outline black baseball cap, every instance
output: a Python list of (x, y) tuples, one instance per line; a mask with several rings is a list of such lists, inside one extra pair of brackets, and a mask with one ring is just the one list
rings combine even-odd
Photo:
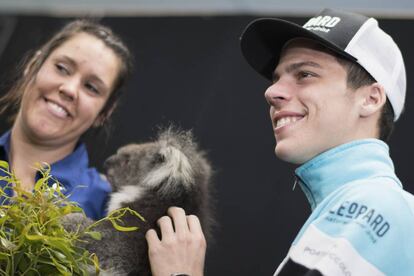
[(401, 52), (392, 38), (379, 27), (377, 20), (358, 14), (329, 9), (325, 9), (310, 19), (302, 26), (285, 20), (274, 18), (263, 18), (252, 21), (245, 29), (241, 37), (241, 50), (246, 60), (255, 70), (271, 81), (274, 70), (278, 63), (281, 52), (285, 44), (292, 39), (300, 37), (311, 39), (325, 46), (346, 59), (359, 64), (379, 83), (383, 86), (394, 110), (394, 120), (398, 119), (403, 109), (406, 91), (406, 76), (404, 63)]

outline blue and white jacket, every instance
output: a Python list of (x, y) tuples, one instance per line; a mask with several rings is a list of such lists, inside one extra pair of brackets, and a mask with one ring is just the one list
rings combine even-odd
[(410, 276), (414, 275), (414, 196), (403, 190), (401, 182), (395, 174), (393, 163), (389, 155), (388, 146), (380, 140), (372, 139), (367, 139), (344, 144), (323, 153), (304, 164), (296, 170), (296, 176), (301, 187), (311, 204), (312, 212), (310, 216), (295, 239), (285, 259), (276, 271), (274, 275), (354, 275), (387, 275)]

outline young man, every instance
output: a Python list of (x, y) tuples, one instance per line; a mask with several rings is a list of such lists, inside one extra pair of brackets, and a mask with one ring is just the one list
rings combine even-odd
[(376, 20), (365, 16), (326, 9), (302, 26), (278, 19), (260, 19), (253, 22), (246, 28), (241, 39), (241, 48), (246, 59), (255, 70), (273, 82), (264, 94), (270, 106), (270, 115), (276, 141), (275, 154), (283, 160), (300, 165), (296, 170), (297, 182), (307, 196), (312, 208), (312, 213), (295, 239), (285, 259), (274, 275), (414, 275), (414, 197), (403, 190), (401, 183), (395, 174), (386, 143), (394, 123), (401, 114), (405, 100), (406, 80), (403, 59), (399, 49), (390, 36), (380, 29)]
[[(385, 143), (391, 132), (394, 123), (400, 116), (404, 105), (406, 84), (404, 63), (398, 47), (388, 35), (379, 28), (376, 20), (359, 15), (330, 10), (325, 10), (302, 26), (276, 19), (260, 19), (253, 22), (247, 27), (241, 38), (241, 45), (244, 56), (254, 69), (273, 82), (264, 94), (270, 106), (270, 115), (276, 140), (275, 154), (283, 160), (300, 165), (296, 172), (298, 183), (310, 201), (313, 212), (300, 231), (293, 243), (288, 255), (274, 275), (414, 275), (414, 197), (403, 190), (401, 183), (397, 177)], [(205, 244), (200, 226), (195, 217), (186, 217), (183, 209), (171, 208), (169, 216), (161, 218), (159, 222), (163, 232), (161, 241), (153, 231), (147, 233), (150, 250), (150, 257), (154, 275), (178, 275), (170, 272), (178, 272), (182, 275), (203, 275)]]

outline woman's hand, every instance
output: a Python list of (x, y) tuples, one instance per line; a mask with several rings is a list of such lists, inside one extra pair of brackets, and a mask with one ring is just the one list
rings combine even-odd
[(186, 216), (185, 211), (181, 208), (171, 206), (168, 210), (168, 216), (163, 216), (157, 221), (161, 231), (162, 238), (160, 240), (155, 230), (151, 229), (146, 233), (146, 237), (149, 248), (149, 259), (153, 276), (167, 276), (174, 275), (174, 273), (185, 274), (192, 276), (203, 276), (206, 247), (206, 241), (198, 218), (193, 215)]

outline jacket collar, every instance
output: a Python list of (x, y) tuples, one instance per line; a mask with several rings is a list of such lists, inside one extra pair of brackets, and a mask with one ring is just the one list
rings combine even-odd
[(296, 169), (295, 173), (301, 188), (310, 202), (312, 210), (327, 196), (336, 189), (350, 182), (357, 180), (382, 176), (390, 177), (394, 179), (397, 185), (402, 186), (394, 171), (394, 166), (389, 154), (389, 147), (383, 142), (376, 139), (366, 139), (355, 141), (338, 146), (327, 151), (315, 157)]

